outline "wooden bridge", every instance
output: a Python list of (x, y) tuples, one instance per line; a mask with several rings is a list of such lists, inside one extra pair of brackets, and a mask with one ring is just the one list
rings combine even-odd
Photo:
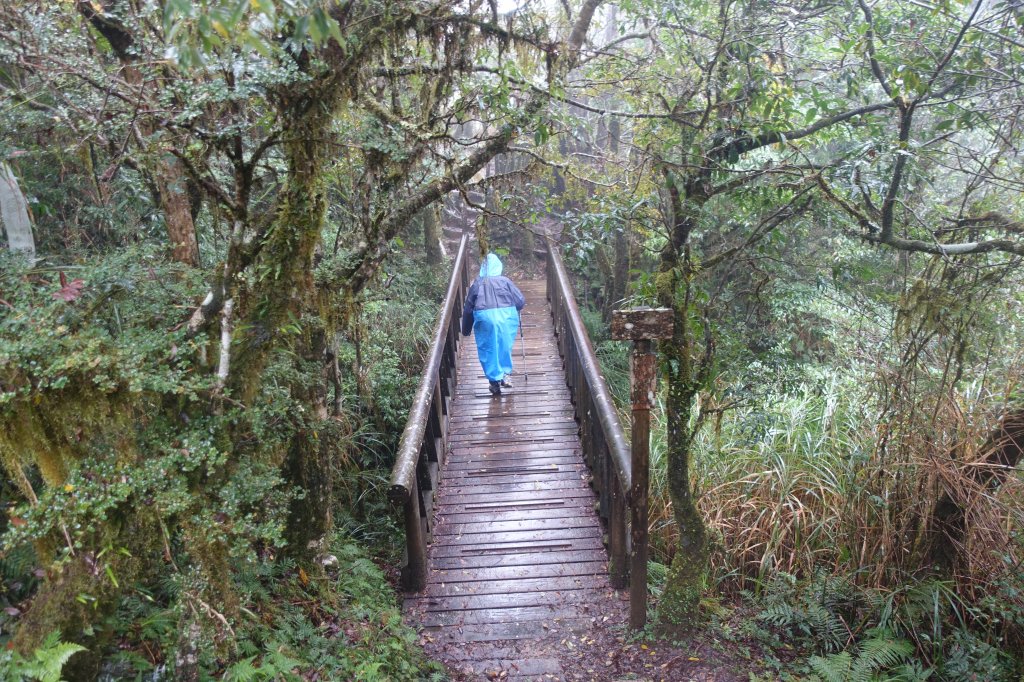
[(587, 629), (596, 617), (622, 620), (622, 601), (613, 590), (627, 586), (628, 554), (626, 492), (630, 489), (629, 450), (612, 401), (588, 339), (556, 246), (547, 241), (546, 280), (518, 282), (528, 302), (523, 312), (526, 363), (516, 342), (514, 387), (492, 397), (469, 337), (460, 337), (459, 324), (471, 277), (466, 238), (462, 238), (427, 362), (400, 445), (392, 480), (391, 497), (404, 506), (407, 544), (403, 583), (407, 591), (406, 621), (422, 630), (427, 643), (470, 643), (458, 665), (479, 672), (501, 670), (501, 678), (560, 679), (557, 661), (523, 645), (564, 637), (567, 630)]

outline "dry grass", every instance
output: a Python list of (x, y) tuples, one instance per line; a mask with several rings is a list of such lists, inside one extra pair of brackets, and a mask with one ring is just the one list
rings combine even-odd
[[(718, 580), (726, 590), (755, 588), (780, 571), (799, 576), (822, 570), (852, 578), (860, 585), (892, 589), (910, 580), (921, 571), (926, 553), (926, 530), (936, 501), (944, 490), (964, 503), (968, 530), (963, 555), (968, 559), (956, 581), (967, 591), (977, 591), (1021, 562), (1012, 538), (1023, 526), (1024, 481), (1017, 474), (995, 492), (980, 486), (970, 472), (985, 455), (979, 450), (992, 426), (992, 410), (999, 401), (980, 402), (976, 386), (961, 396), (947, 395), (934, 408), (883, 414), (871, 397), (872, 385), (830, 375), (789, 395), (777, 396), (760, 406), (735, 410), (699, 436), (693, 455), (693, 470), (701, 494), (699, 503), (713, 541), (713, 567)], [(663, 428), (661, 423), (652, 446), (652, 556), (664, 562), (670, 559), (675, 538), (665, 486)], [(931, 417), (923, 425), (919, 415)]]

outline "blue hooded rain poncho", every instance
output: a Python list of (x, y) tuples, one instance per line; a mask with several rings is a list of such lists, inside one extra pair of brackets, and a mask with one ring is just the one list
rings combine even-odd
[(497, 255), (492, 253), (487, 255), (480, 269), (480, 276), (470, 287), (462, 316), (461, 329), (463, 335), (474, 333), (480, 363), (487, 378), (491, 383), (499, 382), (512, 371), (512, 350), (519, 326), (519, 312), (525, 304), (524, 296), (512, 281), (502, 275), (503, 266)]

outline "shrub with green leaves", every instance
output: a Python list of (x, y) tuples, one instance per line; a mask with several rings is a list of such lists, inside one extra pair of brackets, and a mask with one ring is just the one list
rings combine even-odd
[(232, 679), (285, 679), (311, 669), (333, 669), (339, 679), (419, 679), (433, 673), (415, 652), (415, 636), (403, 626), (385, 576), (347, 539), (334, 548), (342, 569), (318, 575), (298, 571), (284, 539), (291, 504), (299, 494), (284, 482), (281, 468), (297, 433), (305, 433), (331, 456), (338, 506), (331, 514), (347, 529), (369, 528), (367, 514), (378, 522), (360, 537), (380, 544), (379, 553), (394, 557), (395, 525), (378, 521), (390, 513), (381, 485), (434, 319), (441, 278), (403, 257), (383, 288), (369, 290), (361, 342), (374, 403), (361, 410), (353, 371), (341, 374), (345, 415), (325, 418), (309, 408), (301, 389), (323, 378), (320, 362), (284, 352), (273, 354), (262, 376), (259, 396), (247, 410), (219, 392), (214, 375), (204, 363), (206, 337), (189, 337), (183, 323), (205, 291), (200, 272), (167, 263), (157, 251), (144, 246), (57, 266), (31, 265), (4, 255), (0, 261), (0, 295), (8, 313), (0, 318), (0, 453), (7, 476), (0, 497), (11, 513), (2, 520), (0, 646), (13, 644), (19, 652), (48, 652), (48, 622), (70, 623), (63, 636), (89, 648), (69, 662), (72, 677), (93, 676), (99, 669), (119, 677), (173, 669), (181, 647), (196, 646), (201, 674)]
[(224, 670), (225, 680), (302, 680), (312, 671), (317, 671), (323, 679), (379, 681), (442, 679), (443, 669), (425, 658), (418, 646), (415, 632), (404, 625), (393, 594), (382, 572), (352, 540), (339, 535), (330, 548), (339, 562), (323, 576), (307, 576), (286, 562), (262, 566), (241, 576), (247, 611), (253, 616), (237, 643), (239, 659)]

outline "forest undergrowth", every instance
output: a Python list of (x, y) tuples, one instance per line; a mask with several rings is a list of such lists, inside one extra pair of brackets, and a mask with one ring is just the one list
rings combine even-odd
[[(273, 390), (309, 370), (293, 357), (281, 356), (268, 368), (268, 388), (257, 408), (241, 412), (228, 403), (203, 418), (196, 412), (209, 402), (210, 377), (195, 376), (175, 358), (201, 351), (182, 331), (182, 312), (201, 290), (193, 272), (168, 263), (157, 252), (142, 247), (81, 260), (65, 257), (29, 266), (12, 258), (3, 259), (0, 289), (8, 309), (0, 324), (2, 379), (0, 449), (9, 470), (24, 473), (0, 488), (6, 512), (0, 520), (4, 549), (0, 557), (0, 676), (5, 680), (66, 679), (161, 679), (180, 662), (182, 623), (198, 612), (197, 625), (187, 632), (203, 680), (404, 680), (441, 678), (443, 670), (423, 657), (414, 632), (403, 625), (391, 574), (398, 562), (401, 534), (386, 496), (390, 463), (415, 384), (442, 282), (438, 273), (411, 258), (397, 258), (388, 277), (365, 296), (339, 349), (348, 379), (341, 386), (342, 413), (329, 419), (311, 417), (283, 390)], [(283, 540), (291, 491), (271, 464), (282, 442), (297, 428), (313, 428), (316, 438), (331, 441), (335, 529), (314, 573), (291, 560)], [(66, 633), (50, 631), (31, 657), (11, 647), (28, 606), (48, 596), (38, 592), (43, 577), (73, 574), (83, 558), (92, 578), (75, 584), (78, 622), (93, 644), (91, 651), (60, 641)], [(194, 494), (205, 478), (222, 476), (216, 420), (244, 420), (250, 438), (248, 463), (231, 471), (212, 495)], [(230, 547), (215, 576), (199, 573), (195, 564), (202, 532), (227, 540)], [(214, 582), (231, 597), (231, 614), (205, 596)], [(27, 399), (49, 401), (43, 422), (22, 411)], [(130, 536), (110, 532), (123, 524), (134, 524)], [(110, 593), (116, 594), (112, 609), (100, 605)], [(76, 663), (88, 652), (88, 674)], [(48, 565), (40, 558), (56, 551), (57, 561)], [(108, 438), (83, 438), (82, 433), (104, 433)], [(143, 521), (126, 511), (143, 508)]]
[[(738, 366), (723, 359), (718, 389), (703, 393), (695, 419), (704, 420), (695, 443), (693, 483), (711, 539), (711, 568), (705, 579), (710, 600), (704, 602), (710, 631), (761, 645), (781, 656), (773, 664), (780, 679), (862, 680), (1018, 680), (1024, 667), (1024, 539), (1021, 534), (1024, 481), (1019, 474), (1009, 476), (998, 489), (978, 483), (977, 470), (985, 471), (993, 416), (1019, 398), (1023, 379), (1020, 353), (981, 356), (956, 387), (928, 391), (941, 382), (921, 379), (917, 396), (892, 390), (904, 369), (877, 359), (888, 341), (883, 331), (852, 333), (856, 317), (822, 297), (804, 317), (818, 323), (819, 353), (795, 353), (791, 330), (778, 329), (775, 348)], [(659, 401), (653, 414), (651, 453), (651, 574), (656, 597), (677, 543), (666, 479), (664, 406)], [(946, 490), (968, 503), (963, 563), (948, 573), (929, 565), (927, 527), (937, 501)], [(598, 311), (585, 313), (606, 377), (628, 424), (629, 346), (609, 339)], [(740, 614), (741, 626), (722, 618), (721, 609)], [(721, 390), (730, 380), (742, 389)]]

